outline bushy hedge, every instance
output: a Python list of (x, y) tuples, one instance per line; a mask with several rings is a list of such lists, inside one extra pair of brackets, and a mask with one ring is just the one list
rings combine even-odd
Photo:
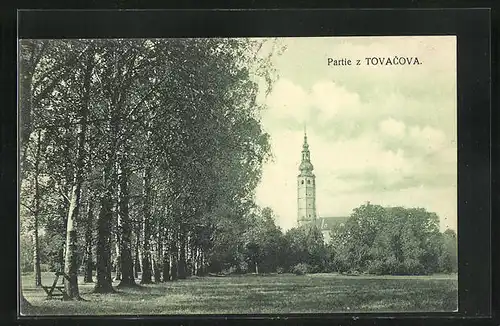
[(305, 263), (299, 263), (292, 268), (292, 272), (296, 275), (304, 275), (308, 273), (311, 273), (312, 269), (311, 266)]

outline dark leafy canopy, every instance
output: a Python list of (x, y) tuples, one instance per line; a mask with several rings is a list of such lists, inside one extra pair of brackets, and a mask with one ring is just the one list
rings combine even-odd
[[(242, 234), (227, 232), (231, 229), (244, 231), (253, 207), (253, 193), (260, 178), (261, 168), (270, 151), (268, 137), (260, 128), (256, 76), (272, 81), (270, 57), (259, 53), (263, 41), (243, 39), (157, 39), (151, 40), (93, 40), (21, 41), (21, 114), (23, 138), (23, 172), (26, 176), (23, 188), (23, 220), (28, 221), (33, 218), (33, 196), (42, 204), (36, 213), (38, 224), (25, 223), (28, 233), (35, 228), (41, 232), (36, 238), (54, 239), (48, 253), (36, 253), (57, 271), (64, 265), (73, 272), (77, 263), (80, 267), (97, 265), (97, 291), (111, 291), (110, 274), (116, 254), (124, 272), (133, 264), (134, 270), (148, 274), (153, 267), (164, 263), (164, 278), (193, 273), (205, 273), (223, 253), (221, 235), (238, 237)], [(75, 243), (63, 244), (68, 225), (80, 236)], [(34, 193), (34, 178), (40, 181), (40, 191)], [(65, 256), (72, 257), (71, 267), (63, 261)], [(117, 251), (112, 250), (116, 241)], [(35, 160), (38, 168), (34, 171)]]
[(347, 223), (332, 230), (332, 242), (331, 246), (334, 254), (334, 268), (340, 271), (354, 271), (381, 274), (427, 274), (439, 272), (455, 272), (457, 268), (457, 244), (454, 231), (448, 230), (443, 233), (439, 232), (439, 217), (434, 213), (430, 213), (423, 209), (395, 207), (386, 208), (368, 203), (355, 209)]

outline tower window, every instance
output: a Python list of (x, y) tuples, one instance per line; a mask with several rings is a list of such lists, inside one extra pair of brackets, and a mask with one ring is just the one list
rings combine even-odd
[(310, 184), (310, 180), (307, 180), (307, 183)]
[(303, 181), (302, 179), (301, 184), (304, 184), (304, 180)]

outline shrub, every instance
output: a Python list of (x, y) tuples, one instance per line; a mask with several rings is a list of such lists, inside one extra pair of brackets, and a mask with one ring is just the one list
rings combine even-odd
[(276, 269), (276, 272), (279, 274), (283, 274), (284, 272), (284, 268), (280, 266), (279, 265)]
[(306, 275), (304, 274), (310, 273), (311, 269), (309, 265), (304, 263), (299, 263), (292, 268), (292, 272), (296, 275)]
[(22, 273), (26, 273), (33, 272), (33, 246), (31, 236), (26, 234), (20, 234), (20, 255), (19, 259), (20, 269)]
[(48, 264), (40, 264), (40, 271), (43, 272), (48, 272), (52, 271), (50, 269), (50, 265)]
[(242, 274), (244, 274), (248, 272), (249, 267), (247, 262), (243, 261), (242, 261), (238, 263), (237, 269), (237, 273)]
[(424, 274), (424, 270), (423, 267), (420, 262), (414, 259), (408, 259), (403, 262), (404, 274), (415, 275)]
[(20, 267), (21, 273), (25, 274), (33, 272), (34, 268), (33, 269), (33, 264), (28, 262), (25, 260), (20, 260)]

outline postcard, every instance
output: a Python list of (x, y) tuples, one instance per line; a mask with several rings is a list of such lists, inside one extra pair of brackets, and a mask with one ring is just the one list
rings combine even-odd
[(149, 315), (438, 312), (456, 312), (458, 299), (457, 210), (457, 48), (455, 36), (400, 36), (346, 37), (89, 39), (19, 39), (20, 199), (19, 217), (21, 314), (25, 316), (60, 315)]

